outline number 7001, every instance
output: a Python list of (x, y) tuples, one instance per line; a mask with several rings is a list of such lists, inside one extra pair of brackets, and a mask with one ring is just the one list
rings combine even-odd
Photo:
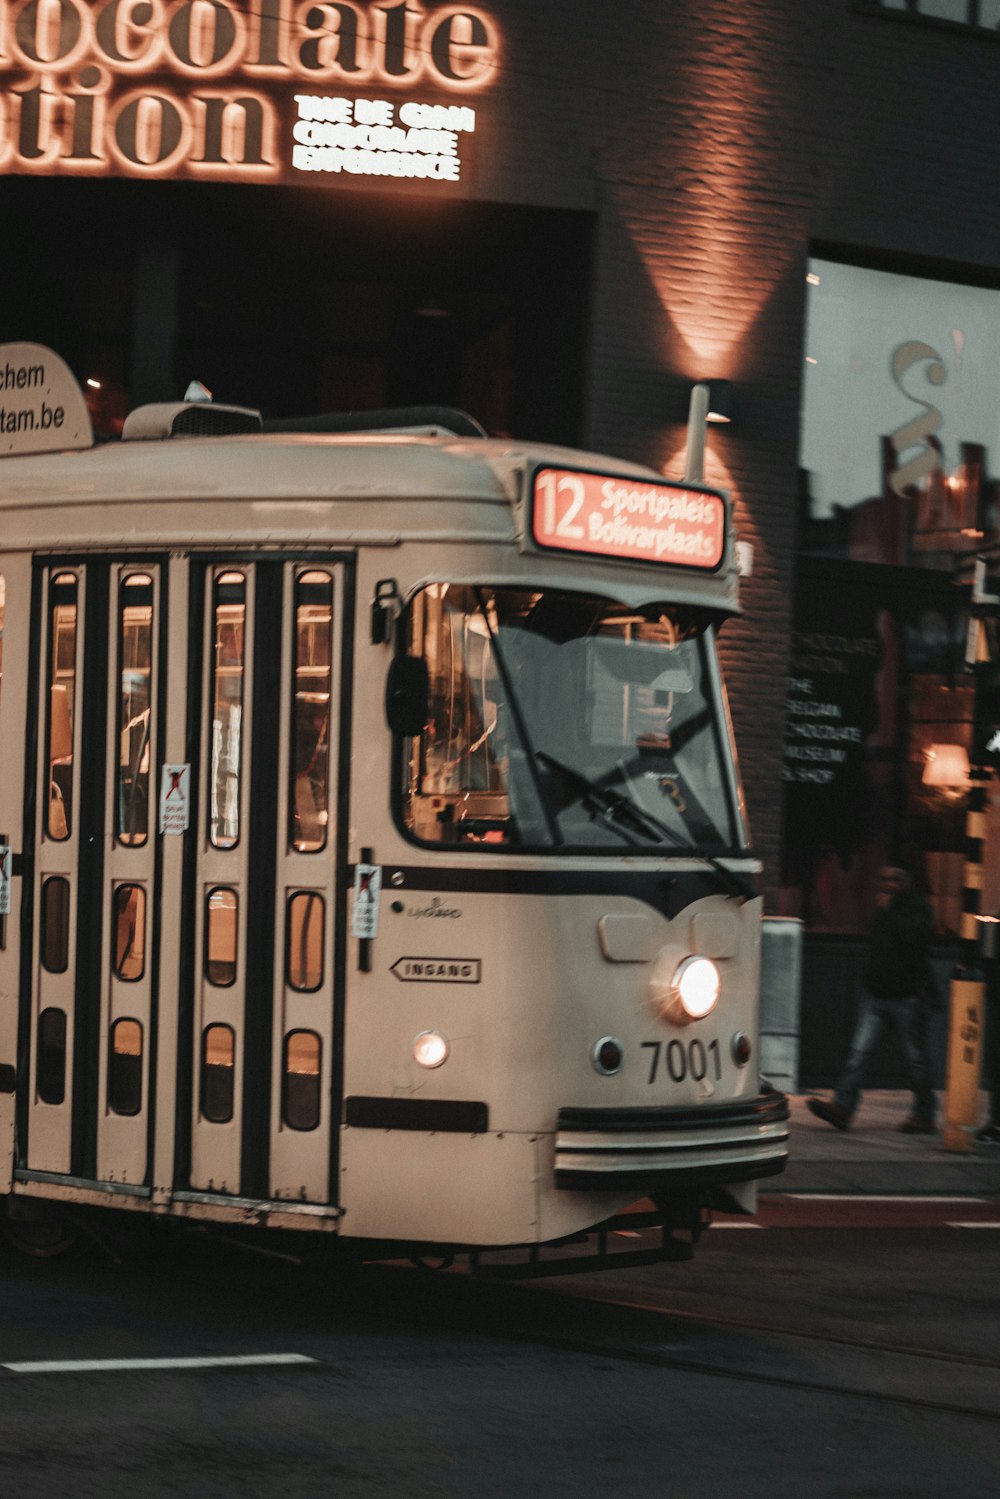
[(685, 1043), (675, 1037), (666, 1043), (659, 1041), (642, 1043), (642, 1048), (651, 1051), (650, 1068), (648, 1083), (653, 1085), (661, 1068), (661, 1061), (672, 1082), (679, 1083), (690, 1077), (697, 1081), (703, 1080), (711, 1073), (716, 1082), (722, 1078), (719, 1042), (714, 1039), (705, 1044), (699, 1037)]

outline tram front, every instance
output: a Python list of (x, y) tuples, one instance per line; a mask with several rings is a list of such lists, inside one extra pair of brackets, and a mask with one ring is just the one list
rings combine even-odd
[[(553, 1245), (635, 1211), (629, 1222), (662, 1223), (661, 1257), (684, 1257), (713, 1206), (752, 1213), (758, 1180), (784, 1168), (787, 1146), (788, 1101), (759, 1078), (757, 1056), (761, 902), (755, 892), (740, 778), (716, 646), (716, 628), (735, 605), (736, 578), (726, 498), (717, 491), (541, 466), (518, 513), (518, 567), (506, 559), (503, 582), (465, 568), (447, 548), (439, 574), (402, 589), (385, 704), (394, 737), (393, 810), (406, 861), (377, 867), (384, 884), (377, 967), (385, 976), (377, 1028), (398, 1064), (378, 1088), (360, 1053), (363, 1030), (349, 1021), (343, 1154), (347, 1182), (366, 1179), (363, 1203), (346, 1191), (343, 1233), (475, 1248)], [(371, 1190), (376, 1171), (388, 1175), (385, 1191)], [(355, 916), (362, 887), (355, 871)]]

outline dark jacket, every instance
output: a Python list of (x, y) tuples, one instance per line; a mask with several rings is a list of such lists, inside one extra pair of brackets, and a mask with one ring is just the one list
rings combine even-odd
[(871, 926), (869, 944), (862, 972), (863, 983), (878, 998), (899, 998), (919, 994), (933, 981), (928, 949), (933, 930), (933, 917), (928, 901), (913, 891), (897, 893), (888, 905), (877, 910)]

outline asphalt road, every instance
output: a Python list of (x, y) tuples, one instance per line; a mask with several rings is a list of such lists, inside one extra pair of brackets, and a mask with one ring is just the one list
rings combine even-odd
[(1000, 1482), (1000, 1227), (953, 1227), (959, 1222), (1000, 1223), (1000, 1205), (970, 1203), (883, 1207), (881, 1223), (855, 1223), (861, 1209), (773, 1202), (758, 1229), (712, 1228), (692, 1263), (509, 1286), (391, 1265), (345, 1271), (266, 1258), (199, 1236), (107, 1237), (59, 1260), (0, 1256), (0, 1494), (6, 1499), (60, 1496), (380, 1496), (463, 1499), (521, 1495), (688, 1499), (727, 1495), (828, 1499), (997, 1499)]

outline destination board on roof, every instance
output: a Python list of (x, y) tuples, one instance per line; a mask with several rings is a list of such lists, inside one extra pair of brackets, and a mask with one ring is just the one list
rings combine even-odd
[(683, 485), (546, 467), (535, 472), (531, 495), (530, 535), (539, 547), (643, 563), (663, 564), (709, 571), (717, 570), (724, 559), (726, 535), (726, 501), (722, 493)]

